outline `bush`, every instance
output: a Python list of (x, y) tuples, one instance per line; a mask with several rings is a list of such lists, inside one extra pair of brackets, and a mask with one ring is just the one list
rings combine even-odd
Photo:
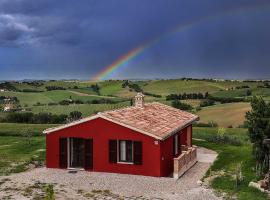
[(42, 103), (38, 102), (32, 106), (44, 106), (46, 104), (40, 104)]
[(78, 111), (72, 111), (74, 112), (70, 112), (69, 117), (70, 120), (73, 121), (81, 119), (82, 115), (82, 113)]
[(50, 184), (46, 187), (45, 194), (46, 192), (45, 200), (55, 200), (54, 190), (54, 186), (51, 184)]
[(211, 99), (204, 99), (206, 100), (202, 100), (200, 103), (200, 107), (205, 107), (215, 105), (215, 101)]
[(30, 112), (26, 112), (28, 113), (10, 113), (5, 117), (7, 118), (1, 118), (1, 122), (16, 123), (25, 123), (44, 124), (56, 124), (65, 123), (68, 117), (67, 115), (62, 115), (64, 114), (58, 115), (54, 115), (50, 113), (44, 113), (34, 114)]
[(218, 127), (218, 124), (216, 122), (212, 121), (211, 121), (207, 123), (199, 122), (193, 124), (194, 127)]
[(67, 100), (63, 100), (58, 103), (61, 105), (68, 105), (73, 102), (68, 100)]
[(193, 109), (194, 108), (190, 105), (177, 100), (174, 100), (172, 103), (172, 107), (182, 110), (189, 111)]
[(144, 94), (150, 96), (158, 98), (162, 98), (162, 96), (161, 95), (153, 94), (148, 92), (144, 92)]
[(46, 86), (45, 89), (46, 87), (47, 91), (58, 90), (67, 90), (63, 87), (57, 86)]
[(218, 135), (214, 135), (208, 138), (207, 141), (220, 144), (228, 144), (236, 146), (241, 146), (242, 144), (242, 142), (237, 138), (233, 136), (224, 135), (220, 135), (216, 134)]
[(225, 97), (227, 98), (223, 97), (214, 97), (209, 95), (208, 99), (210, 99), (214, 101), (217, 101), (223, 104), (226, 103), (232, 103), (239, 102), (243, 102), (248, 101), (243, 98), (229, 98)]
[(74, 103), (77, 104), (83, 104), (85, 103), (81, 100), (74, 100)]
[(206, 99), (209, 95), (207, 91), (205, 94), (199, 93), (190, 93), (186, 94), (188, 93), (178, 94), (171, 94), (167, 96), (166, 95), (166, 99), (167, 101), (172, 100), (179, 100), (194, 99)]

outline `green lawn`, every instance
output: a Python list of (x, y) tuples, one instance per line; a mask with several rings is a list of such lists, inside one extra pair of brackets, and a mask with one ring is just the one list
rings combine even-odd
[(38, 136), (42, 135), (42, 131), (48, 128), (56, 126), (55, 124), (29, 124), (11, 123), (0, 123), (0, 136), (21, 136), (23, 130), (30, 130), (35, 134), (33, 135)]
[[(235, 138), (240, 141), (246, 144), (247, 143), (249, 143), (248, 132), (247, 134), (247, 129), (241, 128), (225, 128), (225, 135)], [(193, 137), (195, 138), (204, 139), (206, 140), (214, 135), (217, 135), (218, 131), (219, 128), (200, 127), (193, 127)]]
[(6, 136), (0, 136), (0, 175), (9, 174), (9, 173), (25, 171), (28, 163), (35, 161), (44, 162), (45, 158), (45, 137), (32, 137), (30, 145), (28, 142), (24, 137)]
[[(226, 135), (233, 137), (237, 137), (243, 143), (241, 146), (237, 146), (212, 142), (207, 139), (211, 138), (204, 135), (212, 136), (216, 135), (218, 129), (212, 128), (202, 128), (194, 127), (194, 131), (193, 136), (195, 138), (202, 139), (202, 141), (196, 140), (192, 142), (196, 145), (201, 146), (214, 150), (219, 154), (217, 159), (211, 167), (204, 178), (204, 181), (213, 175), (219, 175), (211, 181), (211, 186), (217, 191), (221, 193), (225, 191), (228, 195), (228, 199), (234, 196), (237, 196), (237, 199), (242, 200), (254, 200), (252, 199), (261, 200), (268, 199), (266, 194), (262, 193), (255, 189), (248, 187), (249, 182), (257, 180), (256, 174), (254, 170), (255, 162), (252, 155), (252, 149), (251, 145), (247, 140), (247, 129), (226, 129)], [(238, 188), (236, 187), (234, 177), (236, 166), (242, 162), (242, 172), (244, 177), (243, 181)], [(223, 174), (219, 172), (225, 172)]]
[(240, 125), (242, 125), (245, 119), (245, 116), (246, 112), (250, 110), (250, 104), (241, 102), (242, 103), (234, 103), (220, 104), (203, 108), (202, 110), (197, 113), (200, 117), (200, 121), (206, 123), (210, 121), (214, 121), (218, 123), (218, 125), (222, 127), (226, 127), (230, 126), (237, 127)]

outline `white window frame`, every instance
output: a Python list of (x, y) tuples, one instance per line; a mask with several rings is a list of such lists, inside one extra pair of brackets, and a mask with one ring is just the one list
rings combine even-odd
[[(133, 157), (134, 151), (134, 144), (132, 140), (117, 140), (117, 163), (122, 164), (134, 164), (134, 155)], [(131, 141), (132, 147), (131, 146), (132, 150), (132, 154), (131, 157), (132, 155), (132, 160), (131, 162), (123, 161), (121, 160), (120, 155), (121, 157), (120, 153), (121, 155), (120, 149), (121, 151), (120, 144), (121, 146), (120, 142), (122, 141), (126, 141), (124, 142), (129, 141)], [(125, 147), (126, 149), (126, 146)]]

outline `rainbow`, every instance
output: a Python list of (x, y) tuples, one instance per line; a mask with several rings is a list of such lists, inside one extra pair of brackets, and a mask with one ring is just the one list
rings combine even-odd
[(92, 80), (95, 81), (105, 80), (112, 76), (113, 72), (114, 73), (123, 66), (125, 66), (128, 62), (136, 57), (140, 54), (142, 53), (148, 48), (159, 42), (161, 40), (171, 35), (185, 31), (190, 29), (195, 26), (207, 21), (215, 19), (219, 17), (226, 16), (232, 14), (236, 14), (244, 12), (251, 10), (263, 9), (267, 9), (270, 8), (270, 4), (268, 3), (266, 4), (258, 5), (254, 6), (250, 6), (235, 8), (227, 10), (224, 11), (215, 15), (208, 16), (195, 20), (188, 22), (177, 27), (166, 33), (161, 35), (158, 37), (145, 43), (145, 44), (139, 46), (131, 50), (127, 53), (121, 56), (116, 60), (112, 63), (106, 67), (95, 76)]

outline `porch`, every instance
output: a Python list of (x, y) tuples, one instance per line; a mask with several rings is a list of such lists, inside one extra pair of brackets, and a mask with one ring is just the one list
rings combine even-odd
[(181, 154), (176, 158), (174, 158), (174, 169), (173, 176), (176, 180), (177, 179), (180, 177), (194, 165), (197, 161), (197, 146), (195, 146), (189, 147), (185, 145), (181, 145)]

